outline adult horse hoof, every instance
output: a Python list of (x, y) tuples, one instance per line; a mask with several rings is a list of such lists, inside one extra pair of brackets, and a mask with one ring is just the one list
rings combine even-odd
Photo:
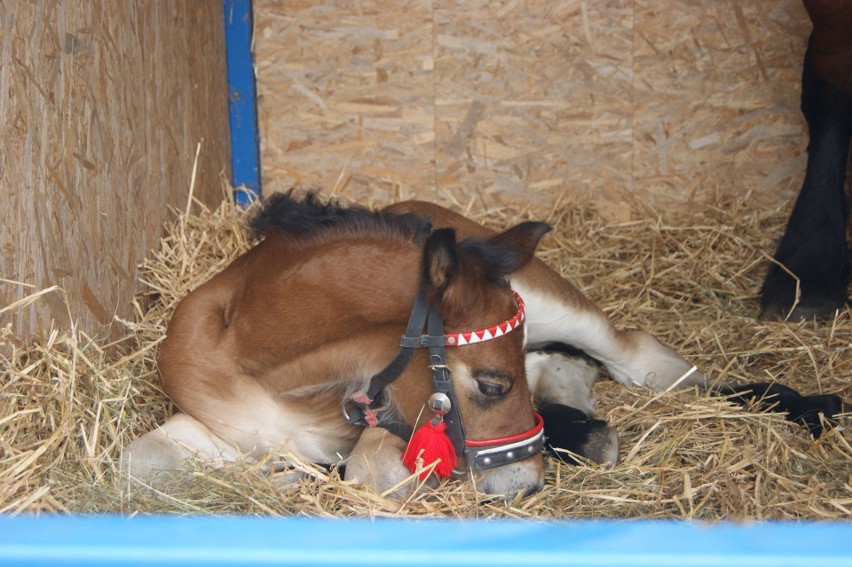
[(827, 282), (811, 283), (800, 283), (800, 296), (796, 302), (796, 280), (777, 266), (773, 265), (770, 269), (761, 291), (761, 311), (758, 319), (766, 321), (781, 320), (795, 320), (831, 317), (838, 309), (842, 309), (847, 303), (847, 290), (848, 284), (838, 281), (835, 285)]
[(619, 445), (618, 433), (600, 420), (594, 420), (590, 430), (589, 438), (583, 448), (584, 455), (590, 460), (599, 464), (616, 464), (618, 459)]
[(815, 304), (805, 305), (800, 303), (793, 307), (789, 304), (775, 303), (770, 303), (763, 307), (759, 316), (759, 320), (764, 321), (796, 321), (810, 319), (823, 319), (832, 317), (837, 311), (845, 306), (846, 302), (837, 302), (825, 300)]

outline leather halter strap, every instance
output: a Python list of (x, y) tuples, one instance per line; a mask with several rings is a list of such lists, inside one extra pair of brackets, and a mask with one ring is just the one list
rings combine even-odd
[(409, 319), (405, 333), (402, 337), (399, 351), (391, 363), (371, 378), (366, 394), (371, 400), (375, 400), (385, 387), (395, 380), (406, 368), (417, 349), (428, 346), (428, 336), (422, 336), (423, 329), (434, 310), (426, 299), (424, 287), (421, 282)]
[[(371, 377), (366, 390), (355, 395), (348, 400), (344, 400), (343, 413), (348, 422), (352, 424), (372, 427), (380, 426), (389, 430), (406, 440), (410, 438), (412, 429), (394, 419), (386, 419), (380, 407), (384, 402), (384, 389), (400, 376), (410, 362), (417, 349), (426, 347), (430, 348), (430, 365), (433, 371), (433, 382), (440, 383), (443, 388), (447, 382), (451, 385), (448, 371), (445, 366), (445, 357), (443, 337), (443, 322), (438, 312), (426, 299), (424, 286), (421, 282), (410, 314), (405, 333), (401, 338), (401, 346), (393, 360), (383, 369)], [(454, 395), (447, 394), (456, 407)], [(463, 437), (460, 446), (456, 449), (463, 451)], [(428, 323), (427, 335), (422, 334)], [(437, 335), (433, 335), (433, 330), (437, 331)]]
[[(434, 342), (438, 344), (429, 345), (430, 368), (432, 372), (433, 382), (436, 391), (445, 394), (450, 400), (450, 409), (443, 417), (447, 434), (453, 444), (456, 454), (460, 456), (464, 454), (466, 437), (462, 419), (459, 410), (459, 405), (455, 396), (449, 369), (446, 362), (445, 344), (439, 341)], [(442, 317), (436, 308), (432, 306), (429, 311), (428, 322), (428, 336), (444, 338)]]

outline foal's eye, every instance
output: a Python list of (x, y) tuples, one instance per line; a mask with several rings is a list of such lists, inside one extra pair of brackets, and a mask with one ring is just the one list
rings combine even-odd
[(496, 397), (504, 395), (504, 385), (499, 384), (478, 379), (476, 380), (479, 391), (483, 394), (487, 396)]
[(479, 391), (486, 396), (493, 397), (500, 397), (506, 395), (512, 387), (512, 380), (506, 375), (500, 371), (488, 370), (473, 372), (473, 376), (476, 381)]

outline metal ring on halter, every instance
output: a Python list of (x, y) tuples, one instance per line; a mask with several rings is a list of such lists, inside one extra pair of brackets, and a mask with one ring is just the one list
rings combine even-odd
[(433, 414), (434, 419), (438, 419), (443, 420), (443, 416), (447, 414), (452, 407), (452, 403), (449, 397), (445, 394), (441, 392), (436, 392), (431, 395), (429, 399), (428, 405)]

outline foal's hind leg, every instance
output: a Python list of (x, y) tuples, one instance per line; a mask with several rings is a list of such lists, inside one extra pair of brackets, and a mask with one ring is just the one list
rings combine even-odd
[(205, 461), (214, 466), (220, 466), (226, 462), (236, 460), (239, 456), (238, 451), (218, 437), (199, 421), (184, 413), (176, 413), (161, 426), (145, 434), (128, 445), (122, 453), (120, 467), (124, 479), (128, 481), (137, 481), (151, 485), (164, 485), (189, 470), (188, 461), (195, 459)]
[(581, 350), (603, 364), (612, 378), (625, 385), (643, 386), (659, 391), (671, 388), (706, 384), (706, 378), (679, 355), (642, 330), (626, 331), (617, 329), (607, 317), (574, 287), (541, 262), (531, 263), (511, 278), (513, 287), (521, 294), (526, 304), (528, 348), (532, 349), (553, 342), (566, 343)]
[[(661, 391), (676, 385), (682, 387), (705, 384), (705, 377), (671, 349), (663, 345), (650, 335), (642, 331), (625, 331), (617, 329), (605, 315), (575, 287), (541, 261), (535, 258), (523, 268), (511, 276), (512, 285), (522, 296), (527, 306), (526, 313), (528, 345), (531, 349), (555, 342), (565, 343), (580, 349), (590, 356), (603, 363), (612, 377), (623, 384), (644, 386)], [(474, 237), (484, 239), (493, 236), (494, 232), (462, 216), (432, 203), (409, 201), (390, 206), (386, 210), (398, 213), (412, 212), (429, 217), (436, 227), (450, 227), (455, 229), (461, 238)]]
[(599, 464), (613, 464), (617, 462), (619, 445), (616, 431), (606, 425), (604, 421), (591, 418), (576, 408), (560, 404), (546, 404), (538, 408), (539, 414), (543, 417), (546, 448), (567, 464), (579, 464), (573, 455), (577, 455)]
[(581, 356), (570, 356), (549, 348), (550, 344), (547, 349), (528, 352), (526, 356), (526, 367), (527, 381), (537, 407), (551, 402), (576, 408), (588, 416), (594, 417), (594, 399), (592, 393), (592, 386), (600, 378), (600, 368), (588, 359)]

